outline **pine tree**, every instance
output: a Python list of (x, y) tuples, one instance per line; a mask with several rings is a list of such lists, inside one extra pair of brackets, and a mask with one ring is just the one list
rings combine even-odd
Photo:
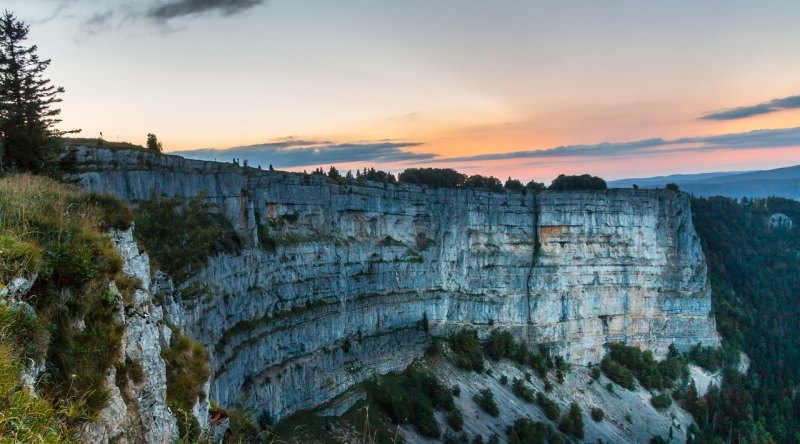
[(161, 153), (163, 151), (163, 147), (161, 142), (159, 142), (156, 135), (152, 133), (148, 133), (146, 141), (146, 148), (150, 151), (157, 153)]
[(57, 96), (64, 92), (64, 88), (53, 86), (43, 74), (52, 60), (41, 60), (37, 54), (38, 46), (24, 46), (28, 36), (29, 26), (19, 20), (9, 11), (5, 11), (0, 18), (0, 143), (2, 147), (0, 161), (0, 169), (7, 170), (11, 168), (40, 172), (52, 167), (61, 147), (61, 137), (66, 133), (53, 128), (59, 121), (60, 110), (55, 106), (62, 100)]

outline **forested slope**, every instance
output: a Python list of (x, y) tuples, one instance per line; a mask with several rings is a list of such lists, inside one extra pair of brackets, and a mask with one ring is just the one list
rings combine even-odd
[[(712, 391), (705, 402), (698, 402), (694, 412), (707, 439), (713, 434), (731, 442), (800, 442), (800, 403), (796, 391), (800, 375), (800, 231), (797, 224), (800, 219), (800, 202), (781, 198), (736, 201), (728, 198), (714, 197), (692, 200), (694, 224), (702, 240), (708, 263), (713, 292), (712, 300), (718, 328), (726, 349), (727, 362), (722, 391)], [(737, 347), (751, 358), (751, 368), (746, 377), (732, 370), (736, 354), (731, 351)], [(793, 228), (770, 226), (769, 217), (776, 213), (784, 213), (795, 222)]]

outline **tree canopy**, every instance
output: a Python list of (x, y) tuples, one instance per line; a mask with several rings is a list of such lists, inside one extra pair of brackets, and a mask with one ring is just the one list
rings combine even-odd
[(0, 169), (7, 170), (11, 168), (39, 172), (44, 171), (53, 166), (58, 156), (61, 145), (60, 136), (66, 133), (54, 128), (59, 121), (60, 109), (56, 106), (61, 100), (58, 95), (64, 92), (63, 88), (52, 85), (49, 79), (44, 77), (44, 72), (51, 63), (50, 59), (43, 60), (39, 58), (36, 45), (28, 46), (24, 43), (28, 39), (29, 26), (19, 20), (9, 11), (5, 11), (0, 18), (0, 143), (2, 150), (0, 161)]
[(146, 143), (146, 147), (149, 151), (159, 153), (163, 152), (163, 147), (161, 142), (159, 142), (155, 134), (151, 133), (148, 133)]
[(562, 174), (552, 181), (549, 189), (554, 190), (602, 190), (607, 189), (607, 183), (601, 178), (587, 174), (579, 175), (566, 175)]

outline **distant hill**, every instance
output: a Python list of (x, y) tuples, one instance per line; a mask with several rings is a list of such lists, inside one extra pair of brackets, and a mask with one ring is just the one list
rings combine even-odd
[(697, 196), (709, 196), (718, 195), (736, 198), (746, 197), (758, 197), (779, 196), (794, 199), (800, 199), (800, 165), (777, 169), (741, 172), (722, 172), (695, 174), (684, 174), (646, 178), (626, 179), (608, 182), (609, 187), (624, 188), (630, 188), (635, 184), (642, 188), (662, 188), (668, 183), (677, 183), (681, 189)]

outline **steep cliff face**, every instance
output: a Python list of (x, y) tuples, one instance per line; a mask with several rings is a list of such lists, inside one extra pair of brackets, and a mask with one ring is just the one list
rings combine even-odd
[[(120, 363), (134, 362), (141, 366), (142, 374), (147, 376), (138, 381), (128, 380), (126, 376), (117, 375), (116, 367), (109, 368), (106, 385), (109, 391), (109, 400), (99, 415), (99, 420), (83, 424), (80, 434), (82, 441), (89, 443), (118, 443), (139, 442), (156, 444), (175, 441), (179, 436), (176, 421), (166, 403), (166, 376), (165, 363), (161, 356), (162, 346), (169, 343), (171, 332), (164, 323), (162, 307), (155, 305), (149, 290), (151, 270), (148, 256), (140, 252), (132, 237), (131, 230), (111, 232), (111, 237), (124, 262), (124, 274), (141, 281), (141, 288), (135, 290), (133, 305), (127, 310), (122, 309), (121, 296), (118, 297), (120, 321), (125, 327), (122, 342), (122, 355), (119, 359)], [(116, 382), (121, 378), (127, 379), (123, 387)]]
[[(408, 184), (388, 185), (368, 182), (360, 186), (329, 183), (324, 177), (240, 169), (236, 166), (128, 151), (81, 150), (82, 182), (91, 191), (111, 193), (135, 204), (154, 195), (192, 197), (200, 193), (228, 218), (249, 246), (240, 254), (211, 257), (207, 267), (176, 288), (160, 284), (168, 316), (213, 352), (211, 398), (226, 406), (243, 398), (261, 414), (276, 420), (300, 409), (317, 407), (373, 374), (403, 368), (426, 348), (430, 335), (467, 325), (487, 331), (503, 327), (531, 344), (544, 343), (576, 364), (600, 361), (606, 342), (623, 340), (663, 355), (671, 343), (683, 350), (697, 343), (712, 345), (720, 343), (710, 311), (710, 297), (703, 254), (692, 224), (688, 197), (673, 192), (621, 190), (575, 192), (497, 193), (467, 189), (423, 188)], [(261, 249), (271, 228), (283, 234)]]

